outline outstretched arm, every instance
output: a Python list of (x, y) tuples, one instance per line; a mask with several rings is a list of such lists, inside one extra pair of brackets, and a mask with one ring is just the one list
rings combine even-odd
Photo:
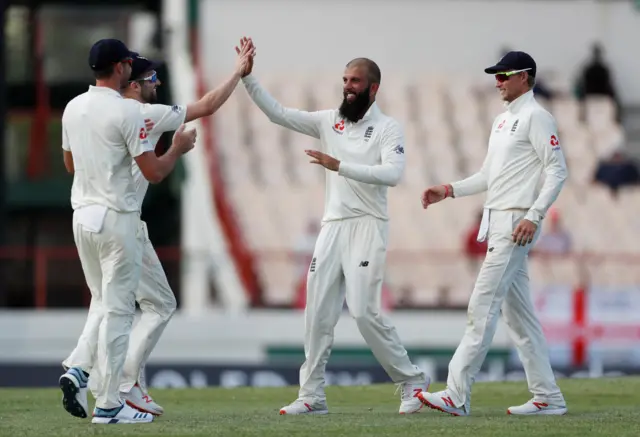
[(265, 90), (253, 76), (249, 75), (242, 79), (249, 95), (253, 101), (268, 118), (271, 122), (303, 134), (319, 139), (321, 130), (321, 112), (309, 112), (291, 108), (287, 108), (282, 105)]
[[(253, 66), (253, 56), (252, 56), (244, 72), (242, 80), (249, 95), (253, 101), (268, 118), (272, 122), (284, 127), (313, 137), (319, 139), (321, 130), (321, 122), (322, 112), (309, 112), (291, 108), (287, 108), (282, 105), (265, 90), (251, 74)], [(248, 46), (252, 48), (255, 56), (255, 47), (251, 39), (243, 37), (240, 42), (240, 48), (236, 47), (236, 51), (240, 57), (242, 52)]]
[(206, 94), (198, 101), (187, 105), (186, 112), (185, 123), (193, 120), (212, 115), (227, 101), (235, 89), (254, 54), (254, 48), (250, 45), (245, 45), (238, 55), (234, 72), (228, 79), (211, 91)]

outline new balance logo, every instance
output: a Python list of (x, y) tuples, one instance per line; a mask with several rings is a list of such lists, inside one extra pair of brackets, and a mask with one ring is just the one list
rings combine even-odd
[(519, 119), (517, 119), (514, 123), (511, 129), (511, 133), (514, 133), (517, 129), (519, 121)]
[(371, 138), (373, 131), (374, 127), (372, 126), (368, 126), (366, 130), (364, 136), (365, 142), (366, 142)]
[(359, 267), (367, 267), (369, 264), (369, 262), (367, 261), (362, 261), (359, 265)]
[(453, 402), (450, 397), (442, 397), (444, 404), (452, 408), (456, 408), (454, 403)]
[(311, 262), (309, 271), (312, 273), (315, 272), (316, 268), (316, 258), (314, 257)]

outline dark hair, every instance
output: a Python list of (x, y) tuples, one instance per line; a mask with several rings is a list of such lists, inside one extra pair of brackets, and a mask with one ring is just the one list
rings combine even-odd
[(99, 80), (106, 79), (110, 78), (113, 74), (115, 69), (115, 64), (113, 64), (101, 70), (94, 70), (94, 77)]
[(369, 83), (381, 84), (381, 73), (380, 69), (376, 63), (370, 59), (366, 58), (355, 58), (349, 62), (346, 66), (348, 68), (355, 66), (362, 65), (366, 66)]
[(528, 75), (527, 79), (527, 83), (529, 87), (529, 88), (533, 88), (535, 85), (535, 76)]

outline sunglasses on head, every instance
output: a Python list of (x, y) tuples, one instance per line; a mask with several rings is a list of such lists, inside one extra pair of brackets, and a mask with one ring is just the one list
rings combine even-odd
[(130, 65), (131, 66), (133, 62), (133, 59), (131, 58), (126, 58), (120, 61), (122, 63), (126, 63)]
[(504, 82), (508, 80), (512, 76), (517, 74), (520, 73), (531, 70), (531, 68), (527, 68), (525, 69), (517, 70), (513, 71), (496, 73), (495, 76), (496, 80), (500, 82)]
[(155, 71), (154, 73), (147, 77), (137, 79), (133, 80), (130, 80), (130, 82), (139, 82), (148, 81), (152, 83), (156, 83), (157, 81), (157, 74)]

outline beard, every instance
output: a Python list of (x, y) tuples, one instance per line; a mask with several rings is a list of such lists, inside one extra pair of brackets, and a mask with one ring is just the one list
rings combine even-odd
[(152, 104), (157, 102), (157, 95), (156, 91), (152, 89), (153, 90), (144, 90), (141, 94), (141, 96), (145, 103)]
[(348, 102), (347, 97), (347, 93), (344, 93), (344, 97), (341, 105), (339, 109), (339, 112), (342, 117), (347, 120), (354, 123), (358, 121), (364, 115), (370, 104), (370, 100), (369, 96), (370, 92), (370, 87), (368, 87), (364, 90), (357, 94), (353, 102)]

